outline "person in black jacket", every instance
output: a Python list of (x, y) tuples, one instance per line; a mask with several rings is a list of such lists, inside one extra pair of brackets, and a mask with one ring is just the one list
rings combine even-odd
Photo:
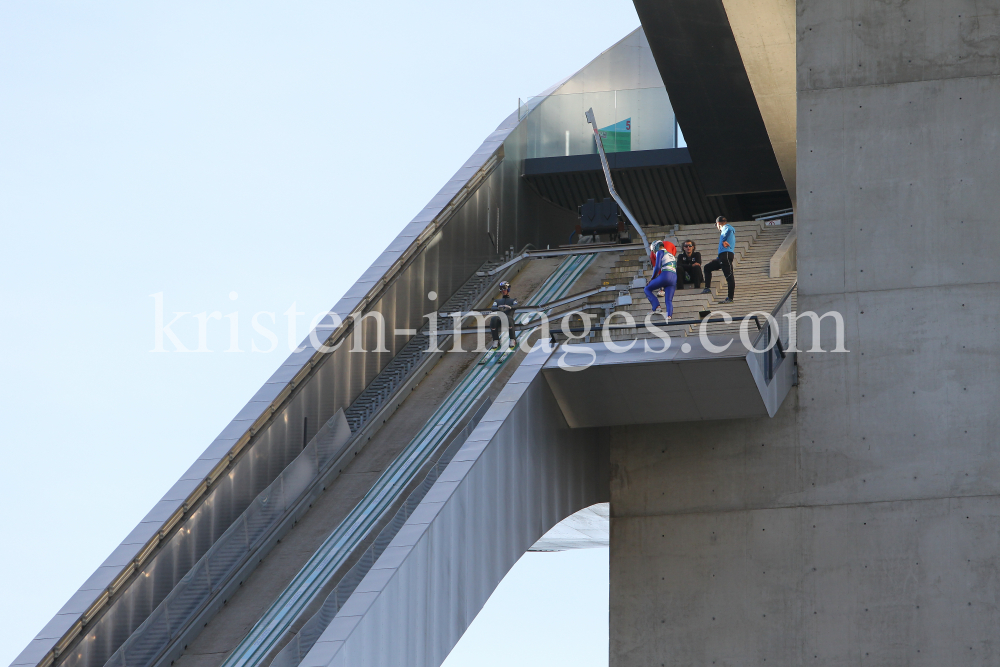
[(491, 310), (500, 314), (490, 317), (490, 328), (492, 336), (494, 349), (499, 348), (499, 344), (502, 325), (501, 316), (506, 317), (509, 340), (509, 346), (512, 348), (516, 346), (514, 327), (514, 315), (519, 303), (510, 294), (511, 284), (507, 281), (502, 281), (499, 286), (501, 296), (492, 303)]
[(693, 284), (696, 288), (700, 288), (704, 280), (701, 263), (701, 257), (700, 253), (695, 251), (696, 245), (693, 240), (687, 240), (682, 243), (681, 252), (677, 258), (677, 289), (682, 289), (684, 284), (689, 283)]

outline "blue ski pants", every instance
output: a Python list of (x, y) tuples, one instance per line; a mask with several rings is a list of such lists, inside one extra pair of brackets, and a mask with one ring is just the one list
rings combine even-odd
[(660, 274), (649, 282), (644, 289), (644, 293), (651, 304), (653, 310), (659, 307), (660, 303), (653, 291), (661, 288), (665, 290), (665, 294), (664, 298), (667, 315), (672, 317), (673, 311), (672, 299), (676, 288), (676, 281), (677, 277), (676, 273), (669, 271), (662, 271)]

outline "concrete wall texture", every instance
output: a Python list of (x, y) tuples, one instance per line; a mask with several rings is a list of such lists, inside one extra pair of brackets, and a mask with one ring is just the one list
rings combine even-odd
[[(611, 665), (1000, 665), (1000, 463), (1000, 212), (1000, 3), (965, 0), (797, 1), (797, 140), (799, 309), (844, 313), (849, 354), (799, 354), (800, 382), (774, 419), (615, 428), (611, 437)], [(833, 349), (832, 327), (823, 335), (825, 349)]]

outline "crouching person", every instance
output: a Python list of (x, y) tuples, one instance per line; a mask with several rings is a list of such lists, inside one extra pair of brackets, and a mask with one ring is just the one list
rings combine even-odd
[(498, 313), (490, 318), (490, 328), (493, 342), (492, 349), (499, 349), (502, 326), (501, 316), (506, 319), (509, 341), (509, 347), (514, 348), (516, 344), (514, 328), (514, 315), (519, 304), (516, 299), (510, 296), (511, 284), (507, 281), (502, 281), (499, 286), (500, 297), (492, 303), (491, 311)]
[[(673, 313), (673, 307), (672, 302), (677, 282), (675, 246), (668, 242), (666, 246), (663, 241), (655, 241), (651, 246), (651, 251), (655, 253), (652, 278), (644, 288), (644, 292), (651, 305), (653, 312), (663, 313), (668, 321)], [(655, 293), (659, 289), (663, 289), (665, 308), (660, 303)]]

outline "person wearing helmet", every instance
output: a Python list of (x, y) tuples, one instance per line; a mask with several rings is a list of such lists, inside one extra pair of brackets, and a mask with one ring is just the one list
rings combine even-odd
[(512, 349), (516, 344), (513, 327), (515, 312), (519, 304), (516, 299), (510, 296), (511, 285), (509, 281), (502, 281), (499, 285), (500, 297), (492, 303), (491, 311), (499, 313), (490, 318), (490, 326), (493, 342), (493, 349), (499, 348), (502, 325), (501, 316), (505, 317), (509, 334), (509, 344)]
[[(669, 249), (672, 254), (677, 258), (679, 263), (680, 256), (676, 251), (676, 246), (670, 241), (664, 238), (663, 243), (665, 249)], [(649, 256), (650, 260), (650, 265), (655, 267), (656, 263), (655, 255), (657, 251), (653, 250), (655, 243), (651, 243)], [(654, 294), (661, 299), (665, 296), (665, 292), (662, 288), (655, 290)], [(682, 274), (678, 273), (678, 279), (677, 288), (679, 289), (682, 284), (681, 275)]]
[[(650, 247), (651, 252), (655, 253), (653, 263), (653, 276), (644, 288), (644, 292), (654, 312), (664, 313), (665, 317), (669, 320), (673, 313), (672, 299), (676, 288), (676, 248), (672, 242), (654, 241)], [(659, 288), (664, 290), (665, 309), (660, 304), (655, 293)]]

